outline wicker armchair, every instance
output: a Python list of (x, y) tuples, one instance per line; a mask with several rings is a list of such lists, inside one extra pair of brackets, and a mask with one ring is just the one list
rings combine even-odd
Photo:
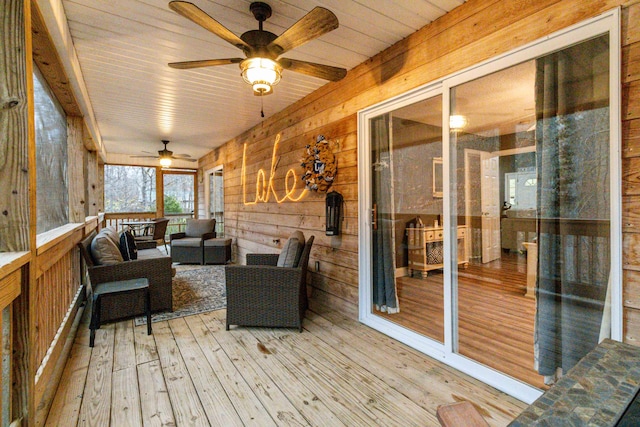
[(135, 242), (138, 249), (149, 249), (156, 248), (159, 240), (164, 244), (166, 254), (168, 254), (167, 243), (166, 245), (165, 235), (169, 221), (171, 221), (167, 218), (158, 218), (153, 221), (153, 224), (145, 228), (145, 234), (141, 236), (135, 236)]
[(171, 256), (173, 262), (204, 264), (204, 241), (216, 237), (215, 227), (216, 219), (186, 219), (185, 232), (174, 233), (170, 234)]
[(297, 267), (280, 267), (276, 266), (279, 254), (247, 254), (247, 266), (231, 265), (225, 266), (227, 298), (226, 329), (233, 325), (271, 327), (296, 327), (302, 333), (302, 321), (308, 305), (306, 283), (307, 270), (310, 251), (315, 236), (311, 236), (306, 243), (299, 261)]

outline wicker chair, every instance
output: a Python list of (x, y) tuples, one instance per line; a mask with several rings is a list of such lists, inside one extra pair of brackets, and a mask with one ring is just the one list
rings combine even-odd
[(135, 236), (135, 242), (138, 249), (149, 249), (157, 247), (157, 242), (161, 240), (164, 245), (166, 254), (168, 251), (165, 236), (167, 226), (170, 220), (167, 218), (158, 218), (153, 221), (153, 224), (145, 229), (145, 234), (141, 236)]
[(299, 261), (297, 267), (280, 267), (276, 266), (279, 254), (247, 254), (247, 266), (231, 265), (225, 266), (227, 298), (226, 329), (233, 325), (271, 327), (296, 327), (302, 333), (302, 323), (308, 304), (306, 282), (307, 270), (310, 251), (315, 236), (311, 236), (306, 243)]
[(216, 219), (186, 219), (185, 232), (174, 233), (170, 234), (171, 254), (173, 262), (204, 264), (204, 241), (216, 237), (215, 227)]

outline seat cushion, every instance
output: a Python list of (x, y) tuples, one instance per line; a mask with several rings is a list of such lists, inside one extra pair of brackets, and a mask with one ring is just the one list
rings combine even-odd
[(187, 219), (186, 224), (185, 233), (187, 237), (199, 237), (206, 233), (213, 232), (215, 227), (215, 219)]
[(91, 243), (91, 255), (97, 265), (111, 265), (123, 262), (124, 260), (118, 246), (106, 234), (101, 232), (95, 237)]
[(172, 240), (171, 245), (173, 247), (200, 247), (201, 245), (202, 239), (199, 237), (184, 237), (186, 238), (176, 239)]
[(295, 231), (285, 244), (278, 258), (277, 266), (282, 267), (297, 267), (299, 261), (305, 244), (304, 239), (304, 235), (299, 231)]
[(230, 246), (232, 242), (232, 239), (228, 238), (214, 238), (212, 239), (208, 239), (204, 241), (204, 246), (207, 247), (219, 247)]

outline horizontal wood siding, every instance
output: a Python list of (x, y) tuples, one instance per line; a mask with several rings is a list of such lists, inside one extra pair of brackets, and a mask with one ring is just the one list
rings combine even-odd
[[(310, 263), (311, 271), (312, 296), (352, 316), (357, 314), (358, 291), (357, 144), (357, 111), (493, 57), (616, 7), (622, 6), (623, 154), (624, 269), (626, 341), (636, 341), (627, 330), (640, 328), (640, 303), (634, 296), (640, 293), (640, 277), (629, 271), (640, 271), (640, 252), (637, 248), (640, 236), (640, 205), (640, 31), (636, 24), (640, 16), (640, 1), (602, 0), (598, 1), (568, 0), (513, 0), (505, 1), (469, 0), (465, 4), (351, 70), (343, 81), (328, 84), (286, 109), (270, 117), (202, 158), (199, 166), (203, 171), (224, 164), (226, 234), (234, 239), (234, 255), (241, 263), (248, 252), (278, 252), (291, 232), (297, 229), (316, 237)], [(247, 199), (254, 200), (257, 171), (262, 167), (268, 178), (275, 137), (280, 134), (280, 143), (275, 157), (279, 160), (273, 182), (277, 194), (283, 196), (286, 171), (293, 168), (300, 177), (304, 169), (299, 165), (305, 154), (305, 145), (313, 143), (320, 134), (335, 142), (334, 152), (338, 159), (338, 172), (333, 188), (345, 195), (345, 219), (340, 237), (324, 236), (324, 195), (310, 193), (300, 201), (277, 203), (271, 197), (270, 202), (244, 206), (242, 190), (242, 170), (244, 143), (248, 145), (246, 163)], [(320, 271), (314, 271), (315, 261), (319, 261)]]

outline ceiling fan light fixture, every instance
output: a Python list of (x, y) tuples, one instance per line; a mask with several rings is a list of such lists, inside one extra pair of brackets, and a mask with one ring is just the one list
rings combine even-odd
[(161, 157), (159, 160), (160, 165), (165, 168), (171, 166), (172, 162), (171, 158), (169, 157)]
[(275, 85), (280, 81), (282, 68), (277, 62), (268, 58), (254, 57), (245, 59), (240, 63), (241, 73), (244, 80), (252, 86), (254, 92), (263, 95), (271, 93)]

